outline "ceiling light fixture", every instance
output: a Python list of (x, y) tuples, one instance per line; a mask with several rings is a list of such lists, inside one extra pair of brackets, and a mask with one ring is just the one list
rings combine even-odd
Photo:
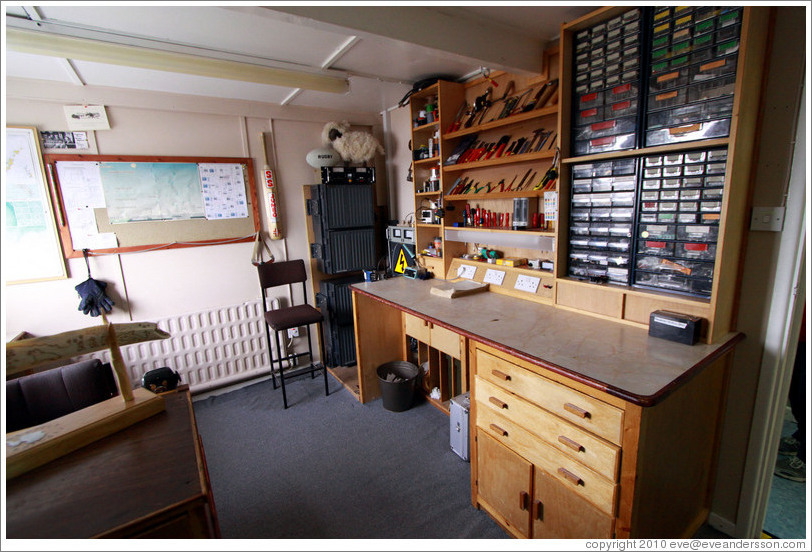
[(162, 51), (139, 47), (19, 29), (7, 28), (6, 37), (6, 48), (19, 52), (87, 61), (217, 78), (342, 94), (349, 92), (349, 83), (346, 78), (270, 67), (233, 61), (213, 59), (186, 54)]

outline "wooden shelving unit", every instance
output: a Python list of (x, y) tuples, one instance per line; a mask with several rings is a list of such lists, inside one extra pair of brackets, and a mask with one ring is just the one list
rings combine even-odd
[[(707, 321), (703, 336), (708, 343), (715, 342), (734, 328), (735, 299), (738, 287), (739, 260), (746, 223), (746, 212), (753, 148), (756, 136), (769, 21), (769, 7), (743, 7), (730, 131), (728, 137), (691, 141), (627, 150), (576, 156), (571, 153), (571, 134), (575, 110), (573, 103), (574, 76), (570, 68), (574, 67), (575, 34), (623, 14), (628, 8), (603, 8), (562, 26), (558, 66), (564, 69), (561, 84), (561, 106), (558, 123), (562, 158), (559, 185), (560, 196), (556, 270), (557, 282), (556, 305), (637, 326), (648, 327), (650, 313), (655, 310), (672, 310), (701, 317)], [(636, 287), (611, 284), (596, 284), (567, 277), (570, 217), (568, 201), (571, 191), (570, 167), (574, 164), (680, 153), (688, 150), (727, 148), (728, 153), (711, 294), (706, 298)], [(649, 91), (641, 90), (640, 98)]]
[[(556, 234), (556, 223), (551, 221), (544, 229), (515, 230), (511, 227), (462, 227), (462, 207), (467, 203), (500, 213), (513, 215), (513, 199), (518, 198), (530, 198), (534, 211), (544, 212), (539, 203), (545, 191), (532, 189), (542, 178), (556, 155), (558, 103), (555, 94), (544, 106), (449, 132), (454, 118), (465, 102), (470, 106), (492, 83), (483, 78), (464, 84), (441, 82), (414, 95), (410, 100), (413, 121), (429, 99), (437, 98), (439, 109), (439, 121), (412, 127), (412, 144), (415, 149), (427, 142), (427, 138), (439, 132), (438, 156), (413, 161), (415, 213), (429, 202), (442, 204), (445, 216), (436, 224), (426, 224), (416, 220), (418, 262), (433, 270), (437, 276), (447, 277), (453, 261), (474, 250), (474, 245), (487, 245), (488, 240), (498, 236), (530, 233), (553, 238)], [(550, 136), (539, 151), (450, 165), (443, 164), (463, 138), (475, 135), (482, 140), (514, 134), (514, 139), (530, 135), (541, 127), (550, 132)], [(506, 188), (512, 181), (519, 185), (514, 173), (519, 172), (519, 180), (529, 169), (532, 182), (525, 183), (523, 190), (503, 192), (495, 190), (487, 193), (447, 194), (459, 178), (482, 178), (482, 183), (503, 181)], [(506, 90), (510, 81), (514, 83), (515, 94), (530, 88), (535, 92), (552, 77), (548, 74), (531, 77), (498, 73), (490, 76), (500, 85), (492, 93), (492, 100), (498, 100), (502, 90)], [(512, 256), (552, 258), (553, 253), (499, 246), (498, 250), (506, 256)], [(475, 244), (447, 239), (446, 229), (474, 231), (482, 239)], [(440, 168), (440, 191), (422, 191), (421, 185), (432, 168)], [(419, 254), (438, 235), (443, 241), (442, 255), (435, 257)], [(555, 52), (548, 52), (546, 58), (548, 62), (555, 57)], [(498, 106), (488, 117), (499, 116)]]

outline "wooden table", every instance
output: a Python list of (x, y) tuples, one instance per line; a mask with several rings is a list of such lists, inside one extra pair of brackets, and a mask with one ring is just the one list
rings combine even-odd
[(165, 394), (165, 411), (7, 482), (6, 504), (7, 538), (219, 538), (219, 528), (202, 445), (198, 434), (188, 386), (183, 386), (176, 391)]

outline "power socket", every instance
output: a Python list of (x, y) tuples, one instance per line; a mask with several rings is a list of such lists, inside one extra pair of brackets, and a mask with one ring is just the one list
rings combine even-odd
[(293, 328), (289, 328), (288, 331), (288, 338), (294, 338), (299, 337), (299, 330), (298, 326)]
[(540, 282), (540, 278), (527, 275), (523, 274), (519, 274), (514, 285), (514, 289), (531, 293), (535, 294), (538, 288)]

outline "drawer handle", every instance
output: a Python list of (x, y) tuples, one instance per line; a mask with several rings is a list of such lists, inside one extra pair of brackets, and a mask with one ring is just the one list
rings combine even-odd
[(526, 511), (528, 510), (529, 500), (529, 493), (525, 492), (526, 491), (521, 491), (520, 493), (519, 502), (519, 506), (520, 510)]
[(512, 377), (498, 370), (492, 370), (492, 374), (499, 378), (504, 380), (505, 381), (510, 381)]
[(580, 417), (585, 419), (587, 418), (591, 418), (590, 412), (574, 405), (570, 403), (566, 403), (562, 406), (565, 410)]
[(558, 436), (558, 441), (568, 447), (576, 451), (577, 452), (581, 452), (585, 450), (583, 446), (576, 442), (562, 435)]
[(508, 408), (508, 404), (493, 396), (489, 397), (489, 402), (493, 403), (493, 404), (502, 409), (506, 409)]
[(493, 423), (490, 423), (490, 428), (495, 432), (503, 436), (503, 437), (507, 437), (508, 436), (508, 432), (497, 425)]
[(532, 518), (537, 521), (543, 521), (543, 513), (544, 505), (539, 499), (534, 501), (533, 506)]
[(566, 479), (572, 483), (577, 486), (582, 486), (584, 483), (582, 479), (568, 470), (560, 466), (557, 471)]

